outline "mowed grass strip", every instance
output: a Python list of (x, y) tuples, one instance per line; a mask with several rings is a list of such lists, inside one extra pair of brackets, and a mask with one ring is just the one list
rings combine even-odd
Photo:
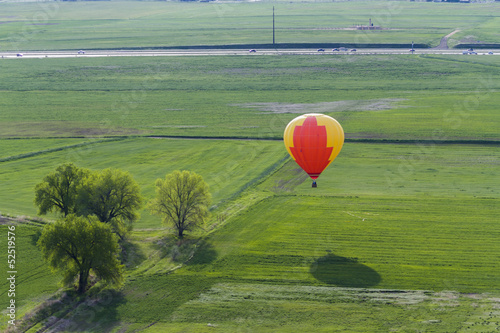
[[(173, 274), (150, 276), (146, 279), (138, 278), (127, 285), (119, 296), (113, 297), (107, 307), (95, 309), (96, 319), (92, 325), (93, 330), (108, 331), (119, 328), (131, 331), (138, 329), (148, 332), (183, 332), (187, 331), (210, 332), (214, 330), (225, 332), (253, 331), (268, 332), (312, 331), (317, 332), (372, 332), (430, 330), (443, 333), (461, 329), (478, 332), (493, 331), (498, 324), (498, 310), (499, 300), (490, 293), (474, 294), (462, 294), (452, 291), (437, 292), (425, 291), (349, 288), (325, 286), (307, 286), (295, 284), (244, 283), (191, 275)], [(87, 311), (92, 311), (93, 307), (87, 307)]]
[(174, 332), (180, 332), (195, 326), (197, 331), (204, 332), (214, 328), (222, 332), (231, 332), (242, 330), (265, 332), (386, 332), (390, 331), (401, 332), (417, 330), (440, 332), (449, 332), (463, 328), (472, 328), (485, 331), (492, 330), (498, 323), (497, 301), (492, 301), (488, 294), (462, 295), (452, 292), (437, 293), (418, 291), (373, 290), (293, 285), (266, 284), (217, 283), (207, 292), (181, 306), (172, 316), (172, 322), (155, 324), (145, 332), (161, 332), (162, 329)]

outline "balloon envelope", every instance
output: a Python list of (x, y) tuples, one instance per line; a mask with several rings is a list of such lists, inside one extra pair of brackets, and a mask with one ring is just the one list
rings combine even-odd
[(284, 133), (284, 143), (289, 153), (292, 157), (307, 174), (315, 181), (318, 177), (329, 164), (334, 160), (341, 150), (344, 140), (344, 133), (340, 124), (334, 118), (321, 114), (312, 113), (302, 115), (292, 120), (287, 126)]

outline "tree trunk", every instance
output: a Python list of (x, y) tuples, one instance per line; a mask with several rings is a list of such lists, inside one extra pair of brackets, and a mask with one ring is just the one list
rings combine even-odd
[(85, 293), (87, 284), (88, 282), (89, 271), (87, 270), (81, 270), (79, 276), (79, 282), (77, 291), (79, 295)]

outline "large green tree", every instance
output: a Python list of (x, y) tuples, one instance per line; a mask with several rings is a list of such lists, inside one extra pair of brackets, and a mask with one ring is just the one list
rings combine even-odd
[(111, 224), (113, 231), (122, 238), (134, 222), (139, 218), (138, 210), (142, 208), (143, 202), (139, 186), (128, 172), (117, 169), (107, 169), (100, 171), (92, 171), (80, 168), (71, 163), (59, 166), (56, 171), (46, 176), (41, 183), (35, 186), (35, 203), (39, 208), (39, 214), (45, 214), (52, 211), (60, 212), (64, 217), (73, 214), (84, 216), (95, 215), (102, 222)]
[(119, 247), (117, 237), (112, 231), (110, 225), (101, 222), (95, 217), (78, 217), (74, 215), (68, 215), (67, 217), (52, 224), (46, 225), (38, 242), (44, 258), (54, 270), (62, 271), (64, 275), (63, 281), (64, 285), (72, 285), (77, 281), (77, 293), (84, 293), (87, 289), (90, 273), (94, 274), (99, 279), (113, 285), (120, 285), (123, 280), (123, 268), (118, 258)]
[(49, 212), (55, 211), (60, 213), (64, 216), (75, 212), (76, 210), (78, 191), (83, 179), (89, 174), (88, 170), (79, 168), (70, 162), (59, 166), (56, 170), (45, 177), (42, 182), (36, 185), (35, 190), (35, 197), (34, 201), (36, 206), (38, 206), (40, 215), (43, 215)]
[(172, 225), (177, 232), (179, 239), (183, 237), (185, 231), (189, 231), (203, 224), (208, 215), (208, 208), (211, 201), (211, 197), (208, 186), (201, 176), (193, 172), (187, 171), (174, 171), (173, 173), (166, 175), (165, 179), (157, 179), (155, 184), (156, 186), (156, 198), (150, 202), (149, 207), (153, 214), (161, 216), (164, 223)]
[(126, 233), (128, 228), (139, 218), (138, 210), (143, 206), (143, 199), (140, 193), (140, 187), (128, 172), (112, 168), (93, 172), (86, 177), (79, 192), (77, 214), (86, 216), (95, 215), (102, 222), (111, 224), (114, 230), (121, 238)]

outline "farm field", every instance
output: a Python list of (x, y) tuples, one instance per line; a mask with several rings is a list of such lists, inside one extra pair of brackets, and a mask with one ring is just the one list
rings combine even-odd
[[(127, 281), (120, 293), (114, 293), (106, 310), (83, 304), (68, 315), (75, 320), (91, 312), (87, 325), (106, 331), (114, 327), (143, 328), (158, 321), (157, 331), (202, 328), (212, 322), (228, 332), (237, 327), (246, 327), (250, 330), (283, 330), (290, 326), (281, 322), (290, 316), (296, 319), (295, 326), (310, 330), (318, 323), (307, 313), (321, 309), (318, 315), (330, 313), (319, 327), (327, 332), (331, 327), (333, 318), (346, 317), (337, 327), (349, 327), (354, 331), (365, 331), (367, 327), (353, 323), (362, 317), (381, 332), (387, 327), (427, 327), (432, 322), (439, 333), (470, 322), (482, 328), (495, 325), (496, 294), (500, 288), (497, 271), (499, 195), (497, 168), (499, 150), (477, 145), (447, 145), (419, 146), (408, 144), (346, 143), (340, 158), (320, 177), (318, 189), (310, 189), (310, 182), (291, 161), (283, 163), (282, 141), (266, 141), (158, 139), (137, 138), (96, 143), (82, 148), (71, 148), (2, 163), (2, 179), (13, 179), (4, 189), (2, 201), (21, 211), (33, 212), (32, 200), (34, 183), (70, 156), (82, 156), (77, 162), (81, 167), (102, 168), (110, 164), (131, 172), (141, 185), (145, 196), (151, 198), (154, 179), (182, 165), (189, 169), (201, 172), (215, 191), (212, 217), (205, 230), (213, 230), (207, 238), (195, 233), (181, 243), (170, 237), (158, 219), (144, 211), (130, 238)], [(58, 288), (52, 283), (42, 292), (19, 296), (22, 312), (28, 312), (35, 303), (47, 298)], [(223, 167), (224, 179), (208, 159), (208, 154), (218, 150), (233, 173)], [(171, 275), (167, 274), (196, 251), (196, 255), (185, 266)], [(15, 140), (22, 147), (38, 139)], [(37, 228), (20, 225), (19, 229), (33, 233)], [(407, 322), (409, 310), (417, 323)], [(214, 315), (213, 309), (222, 307), (227, 310)], [(98, 295), (88, 302), (104, 302)], [(197, 153), (200, 144), (206, 145), (203, 152)], [(374, 312), (381, 312), (381, 317), (372, 318)], [(245, 160), (237, 160), (243, 155), (250, 156)], [(17, 288), (25, 288), (23, 280)], [(213, 161), (222, 159), (215, 154)], [(435, 308), (441, 309), (436, 317)]]
[(1, 61), (0, 137), (67, 137), (145, 135), (195, 136), (281, 139), (283, 129), (295, 114), (314, 112), (330, 113), (343, 124), (347, 139), (430, 140), (499, 140), (496, 123), (500, 122), (497, 106), (500, 102), (499, 87), (500, 57), (426, 56), (399, 55), (309, 56), (279, 56), (249, 57), (147, 57), (83, 59), (13, 59)]
[[(156, 139), (139, 138), (133, 139), (91, 142), (75, 148), (67, 144), (79, 139), (68, 139), (61, 150), (5, 162), (0, 165), (3, 182), (3, 190), (1, 196), (2, 212), (14, 215), (36, 215), (36, 210), (33, 204), (33, 187), (59, 165), (70, 161), (81, 167), (93, 169), (120, 168), (129, 171), (143, 189), (143, 194), (152, 199), (154, 192), (154, 181), (177, 169), (185, 169), (195, 171), (204, 177), (211, 187), (214, 205), (219, 205), (227, 201), (284, 161), (287, 153), (275, 142), (269, 142), (204, 140)], [(139, 228), (151, 227), (151, 217), (145, 212)], [(14, 140), (20, 147), (26, 147), (38, 141), (34, 139)], [(5, 143), (12, 144), (12, 140), (1, 140), (0, 144)]]
[[(275, 7), (276, 43), (316, 43), (377, 44), (383, 43), (411, 45), (412, 40), (419, 45), (437, 46), (442, 37), (454, 31), (459, 30), (450, 42), (451, 46), (463, 42), (499, 43), (495, 27), (498, 22), (498, 3), (453, 4), (387, 1), (325, 2), (230, 2), (196, 3), (113, 1), (109, 2), (81, 2), (69, 3), (61, 2), (23, 3), (2, 3), (0, 42), (3, 51), (52, 50), (73, 49), (152, 48), (205, 45), (272, 44), (272, 8)], [(356, 25), (368, 25), (370, 18), (375, 26), (380, 26), (383, 30), (363, 31), (352, 29)]]
[[(8, 280), (0, 279), (0, 331), (52, 332), (496, 332), (500, 327), (500, 233), (499, 116), (500, 92), (500, 59), (496, 56), (408, 55), (336, 55), (326, 54), (249, 56), (140, 57), (41, 59), (0, 59), (0, 267), (7, 272), (7, 224), (16, 225), (17, 276), (16, 287), (17, 328), (7, 325)], [(265, 34), (273, 5), (280, 15), (279, 42), (320, 42), (334, 38), (338, 42), (402, 43), (415, 42), (436, 45), (442, 36), (458, 28), (449, 45), (474, 39), (498, 44), (496, 4), (452, 4), (366, 1), (323, 3), (309, 2), (240, 3), (112, 2), (1, 3), (0, 50), (133, 48), (240, 43), (269, 43)], [(49, 269), (35, 243), (44, 224), (58, 219), (56, 214), (38, 217), (34, 201), (34, 186), (65, 161), (94, 170), (118, 168), (129, 172), (138, 183), (146, 202), (154, 197), (154, 181), (175, 170), (191, 170), (203, 176), (212, 194), (211, 216), (203, 228), (180, 239), (145, 208), (123, 245), (120, 258), (125, 266), (125, 285), (116, 291), (97, 283), (83, 297), (57, 284), (61, 277)], [(281, 137), (288, 121), (307, 112), (325, 113), (339, 120), (347, 139), (337, 159), (318, 178), (318, 188), (311, 188), (311, 180), (288, 156)], [(369, 20), (393, 28), (368, 34), (336, 29)], [(21, 32), (17, 45), (10, 43)]]

